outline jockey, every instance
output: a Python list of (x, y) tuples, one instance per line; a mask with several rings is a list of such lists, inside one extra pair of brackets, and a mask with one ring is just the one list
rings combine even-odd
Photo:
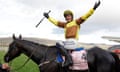
[(65, 56), (65, 59), (64, 66), (71, 66), (73, 63), (72, 59), (70, 55), (67, 51), (66, 49), (70, 50), (70, 49), (74, 50), (73, 49), (77, 48), (78, 41), (77, 43), (78, 39), (78, 34), (80, 29), (80, 25), (85, 21), (93, 14), (96, 9), (100, 4), (100, 1), (99, 1), (95, 3), (94, 7), (89, 10), (86, 14), (82, 16), (77, 19), (74, 20), (73, 17), (74, 19), (73, 15), (74, 16), (72, 11), (68, 10), (64, 11), (64, 17), (66, 21), (67, 22), (64, 22), (58, 21), (48, 15), (49, 14), (45, 12), (43, 15), (52, 23), (57, 26), (61, 28), (64, 28), (65, 36), (66, 41), (62, 42), (64, 41), (60, 42), (62, 41), (56, 43), (56, 45), (58, 48), (61, 54)]
[(5, 64), (0, 64), (0, 69), (5, 70), (9, 70), (10, 68), (8, 64), (9, 63), (3, 63)]

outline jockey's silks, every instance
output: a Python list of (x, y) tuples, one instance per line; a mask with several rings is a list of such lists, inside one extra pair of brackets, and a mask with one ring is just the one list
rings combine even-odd
[(81, 24), (89, 17), (94, 13), (94, 9), (91, 9), (87, 12), (89, 13), (87, 13), (81, 17), (68, 23), (66, 22), (64, 22), (58, 21), (51, 17), (50, 17), (47, 19), (55, 25), (59, 27), (64, 28), (65, 37), (66, 39), (70, 38), (74, 38), (78, 40), (78, 35), (80, 28), (80, 24)]

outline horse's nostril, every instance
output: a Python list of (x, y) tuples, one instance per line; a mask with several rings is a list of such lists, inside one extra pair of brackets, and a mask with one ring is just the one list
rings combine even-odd
[(5, 56), (4, 60), (5, 62), (9, 62), (9, 57), (7, 56)]

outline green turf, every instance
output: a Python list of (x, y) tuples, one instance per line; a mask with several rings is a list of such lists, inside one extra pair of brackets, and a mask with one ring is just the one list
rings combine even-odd
[[(17, 69), (23, 65), (28, 58), (27, 56), (26, 58), (26, 56), (22, 54), (22, 55), (18, 57), (11, 62), (10, 66), (13, 71), (10, 72), (39, 72), (38, 66), (31, 60), (29, 60), (29, 61), (25, 66), (18, 70), (14, 70)], [(3, 59), (5, 52), (4, 51), (0, 51), (0, 63), (4, 63)]]

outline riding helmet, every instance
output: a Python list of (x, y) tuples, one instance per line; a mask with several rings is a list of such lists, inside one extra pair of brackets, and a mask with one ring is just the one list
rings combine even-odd
[(64, 17), (68, 16), (66, 15), (71, 15), (73, 18), (73, 12), (70, 10), (65, 10), (64, 13)]

